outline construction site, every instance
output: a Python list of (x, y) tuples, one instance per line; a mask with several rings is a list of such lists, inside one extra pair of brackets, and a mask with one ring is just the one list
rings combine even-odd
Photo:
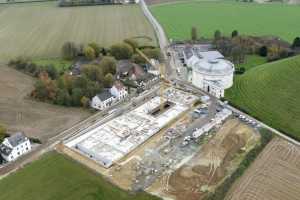
[(200, 199), (206, 192), (211, 191), (229, 174), (236, 168), (243, 156), (247, 152), (258, 142), (260, 137), (257, 126), (245, 118), (236, 115), (224, 105), (220, 104), (214, 99), (204, 95), (200, 96), (168, 86), (164, 91), (162, 96), (158, 95), (153, 97), (136, 107), (83, 134), (77, 135), (65, 141), (63, 152), (85, 165), (102, 174), (113, 183), (126, 190), (138, 191), (143, 190), (164, 198), (177, 199)]
[(154, 97), (137, 108), (129, 112), (117, 117), (110, 121), (66, 143), (67, 146), (94, 160), (106, 168), (110, 167), (116, 162), (143, 143), (179, 116), (185, 111), (189, 109), (188, 105), (192, 105), (197, 100), (196, 96), (185, 93), (179, 90), (169, 89), (165, 91), (163, 98)]

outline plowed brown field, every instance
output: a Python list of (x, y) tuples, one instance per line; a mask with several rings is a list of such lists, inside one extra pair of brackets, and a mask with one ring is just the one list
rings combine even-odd
[(228, 194), (226, 200), (300, 200), (300, 148), (281, 139), (275, 138), (264, 150), (258, 158), (250, 167), (238, 182), (236, 182)]

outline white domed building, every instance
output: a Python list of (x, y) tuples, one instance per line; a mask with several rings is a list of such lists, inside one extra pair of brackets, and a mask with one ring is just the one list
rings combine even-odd
[(191, 69), (191, 80), (192, 84), (201, 89), (219, 98), (224, 97), (224, 90), (230, 88), (233, 84), (234, 68), (234, 64), (227, 60), (225, 60), (223, 56), (217, 51), (208, 51), (206, 52), (199, 52), (195, 55), (191, 56), (186, 62), (187, 67)]

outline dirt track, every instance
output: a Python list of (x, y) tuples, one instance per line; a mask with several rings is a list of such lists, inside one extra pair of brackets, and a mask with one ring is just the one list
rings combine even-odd
[(177, 200), (198, 200), (204, 197), (204, 192), (207, 190), (212, 190), (231, 170), (237, 166), (237, 162), (232, 162), (236, 155), (242, 147), (248, 148), (252, 148), (253, 144), (258, 140), (259, 136), (249, 127), (235, 119), (227, 121), (210, 141), (201, 148), (199, 152), (189, 161), (174, 172), (163, 177), (162, 178), (159, 186), (156, 186), (157, 190), (154, 190), (154, 193), (158, 193), (164, 196), (170, 196)]
[(89, 117), (90, 113), (82, 109), (66, 108), (62, 107), (35, 101), (28, 98), (28, 94), (32, 91), (35, 80), (31, 77), (6, 66), (0, 65), (0, 123), (4, 123), (6, 125), (10, 132), (19, 131), (23, 131), (27, 135), (31, 137), (35, 137), (45, 141), (51, 137), (54, 136), (61, 131), (70, 127), (77, 122)]
[(282, 200), (299, 200), (300, 196), (300, 148), (279, 138), (275, 138), (264, 150), (262, 153), (250, 167), (238, 182), (237, 181), (228, 194), (225, 200), (259, 200), (263, 199)]

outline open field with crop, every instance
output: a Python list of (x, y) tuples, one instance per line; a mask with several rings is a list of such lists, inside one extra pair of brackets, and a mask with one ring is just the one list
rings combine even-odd
[(233, 186), (225, 199), (226, 200), (259, 200), (264, 199), (281, 200), (285, 199), (292, 200), (298, 200), (300, 195), (300, 148), (284, 140), (276, 138), (270, 142), (256, 160), (245, 173)]
[(100, 176), (85, 168), (79, 164), (60, 154), (52, 152), (44, 156), (39, 160), (29, 165), (15, 173), (1, 180), (0, 185), (0, 199), (18, 200), (22, 199), (23, 200), (76, 200), (158, 200), (159, 198), (149, 195), (143, 192), (135, 195), (129, 193), (114, 186)]
[(67, 7), (63, 8), (57, 7), (57, 2), (46, 2), (42, 3), (32, 3), (8, 5), (0, 5), (0, 60), (7, 60), (21, 55), (36, 58), (43, 58), (60, 56), (62, 44), (67, 41), (72, 41), (78, 44), (86, 44), (90, 42), (96, 42), (103, 46), (107, 47), (113, 44), (121, 41), (126, 38), (135, 37), (141, 37), (137, 40), (142, 44), (156, 45), (155, 35), (151, 25), (147, 21), (138, 5), (133, 5), (95, 6), (73, 7)]
[(76, 108), (66, 108), (35, 101), (31, 100), (28, 96), (33, 89), (33, 87), (35, 80), (31, 77), (6, 66), (0, 64), (0, 122), (5, 124), (10, 131), (23, 131), (28, 136), (41, 139), (43, 141), (57, 134), (61, 131), (70, 127), (77, 122), (87, 118), (90, 114), (88, 111)]
[(253, 116), (263, 121), (269, 125), (288, 134), (296, 139), (300, 140), (300, 81), (299, 77), (300, 73), (300, 56), (290, 58), (279, 61), (261, 65), (251, 69), (241, 76), (236, 76), (235, 78), (233, 87), (226, 91), (225, 97), (233, 104), (239, 107), (249, 113)]
[[(154, 15), (163, 26), (169, 38), (176, 40), (190, 39), (191, 26), (197, 27), (199, 31), (199, 35), (206, 37), (211, 38), (216, 30), (220, 30), (225, 35), (230, 35), (233, 30), (238, 30), (240, 34), (257, 35), (275, 35), (291, 42), (300, 32), (300, 27), (298, 24), (298, 20), (300, 17), (300, 6), (294, 6), (283, 4), (272, 4), (240, 3), (229, 1), (199, 2), (197, 1), (190, 1), (185, 3), (183, 2), (168, 4), (155, 5), (151, 6), (151, 10)], [(284, 15), (278, 14), (280, 13), (284, 13)]]

